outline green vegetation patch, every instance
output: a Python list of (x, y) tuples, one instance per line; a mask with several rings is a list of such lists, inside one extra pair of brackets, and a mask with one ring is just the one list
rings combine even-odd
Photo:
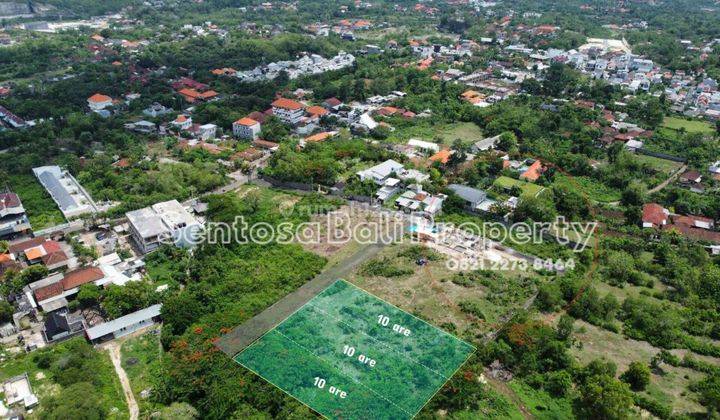
[(688, 132), (692, 133), (694, 132), (711, 134), (715, 131), (713, 127), (708, 123), (704, 121), (690, 120), (674, 117), (666, 117), (661, 127), (664, 127), (675, 130), (679, 130), (683, 128)]
[(338, 280), (285, 320), (235, 357), (235, 361), (257, 374), (327, 418), (366, 418), (368, 413), (379, 419), (409, 419), (414, 417), (475, 350), (471, 345), (379, 299), (345, 281)]
[(536, 196), (545, 189), (544, 188), (535, 184), (529, 183), (524, 181), (518, 180), (505, 176), (500, 176), (494, 181), (493, 185), (499, 188), (507, 190), (511, 189), (516, 186), (522, 190), (523, 195)]

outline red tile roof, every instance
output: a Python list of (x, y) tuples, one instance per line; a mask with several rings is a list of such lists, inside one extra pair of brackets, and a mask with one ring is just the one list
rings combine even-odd
[(96, 281), (104, 278), (104, 274), (100, 268), (96, 267), (88, 267), (79, 269), (66, 273), (61, 283), (64, 290), (68, 290), (80, 286), (80, 285)]
[(68, 256), (62, 251), (58, 251), (49, 253), (42, 257), (41, 258), (43, 262), (46, 266), (51, 266), (55, 265), (60, 264), (68, 260)]
[(9, 252), (12, 254), (17, 254), (23, 252), (28, 249), (38, 246), (44, 243), (47, 239), (42, 236), (34, 238), (9, 245)]
[(654, 226), (661, 226), (667, 223), (668, 216), (667, 215), (664, 208), (658, 204), (654, 203), (648, 203), (643, 206), (643, 210), (642, 219), (643, 223), (650, 223)]
[(318, 106), (311, 106), (306, 109), (306, 110), (308, 114), (313, 115), (322, 116), (328, 114), (328, 112), (325, 108)]
[(13, 193), (0, 193), (0, 210), (8, 208), (20, 207), (21, 203), (19, 197)]
[(335, 107), (341, 105), (342, 103), (343, 102), (334, 97), (332, 97), (327, 99), (323, 102), (327, 105), (331, 107)]
[(679, 225), (683, 225), (691, 227), (699, 227), (697, 223), (703, 224), (714, 225), (714, 219), (702, 216), (684, 215), (676, 215), (672, 217), (673, 224)]
[(279, 98), (272, 103), (273, 107), (291, 110), (296, 110), (304, 108), (302, 104), (296, 101), (290, 99), (284, 98)]
[(701, 179), (702, 175), (697, 171), (686, 171), (686, 172), (681, 175), (680, 174), (680, 179), (683, 180), (695, 182), (700, 179)]
[(439, 162), (443, 164), (447, 164), (449, 160), (451, 155), (451, 151), (449, 150), (440, 150), (432, 156), (429, 159), (434, 162)]
[(97, 93), (88, 98), (89, 103), (90, 102), (95, 103), (112, 102), (112, 98), (108, 96), (98, 93)]
[(701, 241), (705, 241), (717, 244), (720, 243), (720, 232), (698, 228), (675, 224), (662, 226), (662, 229), (666, 231), (675, 231), (686, 237), (690, 239)]
[(245, 117), (234, 122), (237, 124), (245, 126), (253, 126), (257, 124), (259, 124), (259, 122), (251, 118)]
[(543, 169), (541, 161), (537, 160), (536, 159), (524, 173), (520, 175), (520, 179), (524, 179), (530, 181), (535, 181), (542, 175)]
[(37, 289), (33, 292), (37, 301), (42, 301), (58, 295), (62, 294), (64, 290), (61, 282), (57, 282)]
[(333, 136), (336, 133), (330, 132), (320, 132), (305, 138), (305, 141), (310, 142), (322, 142), (327, 139)]

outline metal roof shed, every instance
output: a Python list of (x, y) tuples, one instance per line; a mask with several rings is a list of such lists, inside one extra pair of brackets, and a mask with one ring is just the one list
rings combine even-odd
[(87, 337), (91, 342), (96, 343), (111, 339), (120, 337), (131, 333), (139, 329), (153, 324), (156, 318), (160, 317), (160, 310), (163, 304), (157, 304), (105, 323), (93, 327), (86, 330)]

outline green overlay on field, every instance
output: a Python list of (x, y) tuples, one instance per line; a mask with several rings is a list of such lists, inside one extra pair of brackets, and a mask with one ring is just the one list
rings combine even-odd
[(252, 371), (327, 418), (355, 419), (372, 417), (378, 419), (409, 419), (414, 417), (475, 350), (471, 345), (342, 280), (338, 280), (273, 329), (268, 332), (236, 356), (235, 361)]

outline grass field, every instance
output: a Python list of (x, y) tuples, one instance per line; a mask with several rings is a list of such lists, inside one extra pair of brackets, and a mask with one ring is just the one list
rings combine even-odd
[(536, 196), (542, 192), (544, 188), (535, 184), (519, 180), (514, 179), (506, 176), (500, 176), (494, 181), (493, 185), (497, 187), (505, 190), (509, 190), (515, 186), (519, 187), (522, 191), (523, 195)]
[(598, 202), (612, 202), (620, 200), (621, 191), (607, 187), (607, 186), (591, 178), (581, 176), (569, 178), (569, 176), (562, 174), (556, 174), (554, 181), (554, 185), (565, 185), (573, 190), (577, 190), (583, 194), (590, 200)]
[[(127, 419), (129, 415), (127, 406), (119, 379), (116, 374), (109, 356), (107, 352), (91, 348), (81, 336), (29, 353), (13, 356), (0, 352), (7, 359), (0, 363), (0, 382), (27, 372), (33, 391), (40, 400), (40, 404), (28, 418), (40, 418), (37, 413), (48, 414), (43, 412), (43, 404), (48, 398), (58, 395), (63, 391), (63, 387), (60, 383), (60, 377), (68, 374), (73, 375), (78, 368), (75, 364), (80, 362), (79, 351), (88, 352), (82, 356), (83, 369), (88, 369), (87, 374), (74, 383), (84, 381), (92, 383), (98, 393), (99, 399), (98, 404), (104, 412), (104, 418), (113, 419)], [(39, 366), (39, 359), (50, 360), (50, 366), (46, 368)], [(79, 359), (72, 360), (73, 356)]]
[(389, 304), (342, 280), (333, 284), (280, 324), (235, 357), (237, 362), (328, 418), (365, 418), (369, 412), (377, 419), (410, 419), (421, 409), (465, 361), (474, 350), (472, 346)]
[(677, 130), (684, 128), (687, 132), (691, 133), (696, 132), (702, 133), (711, 134), (716, 130), (710, 123), (704, 121), (692, 120), (686, 120), (681, 118), (673, 117), (666, 117), (661, 127)]
[[(33, 229), (38, 230), (60, 224), (65, 223), (64, 217), (58, 208), (56, 204), (42, 186), (32, 174), (17, 174), (9, 176), (8, 183), (11, 190), (19, 196), (30, 220)], [(5, 186), (0, 184), (0, 188)]]
[(456, 139), (460, 139), (466, 143), (473, 143), (484, 138), (483, 132), (478, 126), (473, 123), (465, 122), (437, 125), (431, 125), (426, 122), (419, 122), (406, 127), (399, 127), (389, 136), (388, 141), (399, 143), (405, 143), (412, 138), (416, 138), (427, 141), (440, 140), (442, 144), (451, 145)]
[(518, 380), (512, 380), (508, 385), (515, 393), (535, 419), (541, 419), (551, 420), (569, 419), (574, 418), (572, 408), (571, 401), (566, 398), (554, 398), (544, 391), (535, 389), (523, 382)]
[(151, 389), (151, 378), (156, 374), (159, 367), (162, 351), (160, 345), (160, 328), (150, 330), (146, 333), (136, 337), (132, 337), (123, 342), (121, 348), (121, 363), (129, 378), (132, 390), (139, 405), (141, 417), (149, 416), (161, 406), (141, 397), (141, 392), (147, 389)]
[[(582, 344), (580, 348), (574, 347), (571, 352), (582, 365), (586, 364), (595, 359), (602, 358), (613, 361), (617, 366), (618, 375), (625, 371), (632, 361), (639, 361), (649, 364), (651, 359), (660, 350), (644, 341), (633, 340), (579, 320), (574, 324), (579, 331), (573, 337)], [(675, 367), (663, 365), (663, 373), (654, 372), (651, 377), (651, 382), (647, 389), (646, 394), (658, 400), (671, 405), (676, 412), (683, 413), (689, 413), (704, 412), (703, 408), (697, 401), (697, 395), (687, 390), (689, 385), (703, 377), (701, 373), (682, 367)]]
[(646, 155), (637, 154), (636, 159), (642, 163), (646, 163), (656, 171), (666, 175), (670, 175), (681, 167), (682, 163), (669, 160)]

